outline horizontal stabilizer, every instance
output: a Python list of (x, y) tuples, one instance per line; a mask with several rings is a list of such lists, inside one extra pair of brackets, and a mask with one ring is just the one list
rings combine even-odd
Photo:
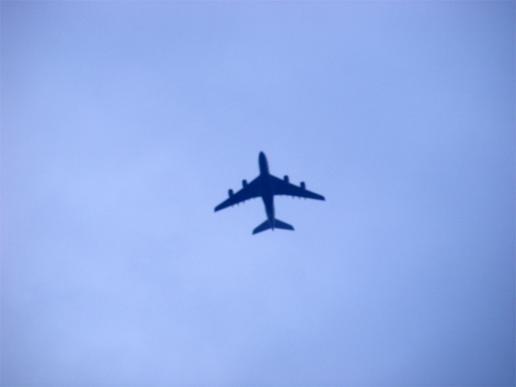
[(279, 229), (290, 230), (294, 230), (294, 227), (291, 225), (285, 222), (279, 221), (281, 220), (276, 219), (275, 222), (274, 227)]
[[(277, 219), (273, 220), (274, 223), (273, 223), (268, 220), (265, 221), (253, 230), (253, 234), (256, 234), (269, 229), (273, 229), (275, 228), (287, 230), (294, 230), (294, 227), (287, 223), (281, 221)], [(275, 225), (273, 227), (272, 224), (274, 224)]]
[(254, 229), (253, 232), (253, 234), (256, 234), (269, 229), (271, 228), (271, 222), (268, 221), (270, 220), (267, 220), (265, 221)]

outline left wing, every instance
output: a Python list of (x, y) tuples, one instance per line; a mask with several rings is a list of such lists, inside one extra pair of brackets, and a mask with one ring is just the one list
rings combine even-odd
[(259, 182), (259, 177), (254, 179), (254, 180), (247, 184), (241, 189), (237, 192), (233, 194), (231, 190), (229, 192), (229, 198), (224, 201), (215, 207), (214, 212), (218, 211), (234, 205), (256, 197), (261, 196), (261, 186)]
[(287, 180), (283, 180), (271, 175), (270, 177), (272, 190), (274, 195), (285, 195), (306, 198), (314, 199), (319, 200), (325, 200), (324, 196), (310, 191), (305, 188), (305, 184), (303, 183), (299, 186), (294, 185)]

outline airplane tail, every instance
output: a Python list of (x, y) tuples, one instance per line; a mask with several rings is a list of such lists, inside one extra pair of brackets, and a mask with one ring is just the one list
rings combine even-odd
[(274, 228), (282, 229), (287, 230), (294, 230), (294, 227), (291, 225), (285, 222), (283, 222), (277, 219), (275, 219)]
[(253, 234), (256, 234), (269, 229), (274, 228), (282, 229), (287, 230), (294, 230), (293, 226), (285, 222), (283, 222), (277, 219), (274, 219), (274, 223), (273, 227), (272, 224), (273, 223), (268, 220), (265, 221), (253, 230)]

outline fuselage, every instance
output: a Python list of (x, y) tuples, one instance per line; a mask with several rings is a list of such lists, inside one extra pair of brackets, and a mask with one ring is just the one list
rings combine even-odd
[(270, 186), (269, 169), (267, 159), (264, 153), (260, 151), (259, 157), (259, 161), (260, 179), (262, 186), (262, 197), (264, 204), (267, 217), (268, 220), (272, 229), (274, 228), (275, 211), (274, 210), (274, 196), (272, 190)]

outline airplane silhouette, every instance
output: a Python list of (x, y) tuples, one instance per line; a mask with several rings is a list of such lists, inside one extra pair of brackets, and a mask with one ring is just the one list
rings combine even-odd
[(256, 197), (261, 197), (264, 203), (267, 219), (253, 230), (253, 235), (269, 229), (274, 230), (275, 228), (287, 230), (294, 230), (294, 227), (289, 224), (275, 218), (274, 203), (274, 195), (283, 195), (321, 200), (325, 200), (324, 196), (318, 194), (307, 190), (304, 182), (300, 182), (300, 187), (290, 183), (288, 175), (281, 179), (270, 174), (267, 159), (264, 152), (259, 152), (259, 165), (260, 175), (248, 183), (246, 179), (242, 180), (242, 189), (235, 193), (230, 188), (228, 191), (229, 198), (224, 201), (215, 207), (215, 212)]

